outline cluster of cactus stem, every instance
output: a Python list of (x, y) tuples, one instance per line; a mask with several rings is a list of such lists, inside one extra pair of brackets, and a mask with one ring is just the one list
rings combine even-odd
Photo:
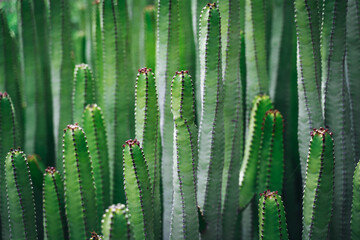
[(214, 239), (360, 239), (360, 152), (357, 146), (360, 142), (360, 130), (355, 126), (360, 120), (359, 100), (360, 16), (358, 0), (274, 0), (268, 1), (246, 0), (221, 0), (211, 3), (201, 0), (80, 0), (17, 0), (0, 2), (0, 239), (102, 240), (119, 239), (147, 240)]

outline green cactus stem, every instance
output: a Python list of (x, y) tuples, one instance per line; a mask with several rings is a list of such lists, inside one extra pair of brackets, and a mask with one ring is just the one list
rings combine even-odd
[(161, 161), (160, 157), (161, 155), (160, 126), (160, 122), (158, 102), (156, 82), (155, 77), (150, 68), (143, 68), (138, 70), (135, 92), (135, 136), (142, 146), (145, 158), (148, 164), (149, 176), (151, 180), (154, 200), (154, 210), (155, 234), (156, 238), (161, 238), (162, 234), (162, 224), (157, 224), (162, 222), (162, 204), (161, 189), (162, 185), (161, 180)]
[(335, 165), (334, 182), (335, 186), (334, 195), (334, 211), (332, 216), (331, 233), (331, 239), (350, 239), (351, 200), (352, 174), (355, 168), (355, 163), (358, 159), (354, 157), (354, 143), (356, 128), (352, 129), (351, 122), (349, 95), (348, 84), (346, 78), (346, 52), (351, 51), (346, 49), (346, 23), (347, 1), (332, 0), (324, 2), (323, 9), (323, 16), (321, 42), (322, 76), (322, 105), (324, 112), (325, 125), (330, 127), (334, 135), (334, 142)]
[(295, 17), (297, 37), (297, 57), (298, 87), (298, 96), (299, 100), (298, 109), (298, 135), (299, 147), (298, 145), (300, 160), (302, 177), (303, 181), (305, 180), (307, 151), (309, 139), (308, 132), (323, 125), (321, 102), (321, 95), (320, 91), (321, 85), (320, 36), (320, 1), (314, 0), (307, 1), (301, 0), (294, 0), (295, 10)]
[(155, 36), (156, 30), (156, 11), (154, 5), (150, 5), (144, 8), (144, 39), (145, 61), (145, 65), (153, 69), (155, 69), (155, 64), (156, 64), (155, 60), (156, 54), (156, 34)]
[(93, 14), (92, 18), (93, 22), (92, 37), (93, 42), (92, 43), (92, 65), (94, 73), (96, 84), (96, 95), (97, 103), (101, 106), (103, 106), (103, 91), (104, 86), (103, 79), (103, 49), (102, 40), (101, 17), (102, 5), (99, 0), (94, 1), (92, 6), (93, 10)]
[(171, 103), (174, 120), (174, 148), (173, 171), (174, 175), (173, 184), (173, 194), (172, 217), (170, 239), (199, 239), (199, 222), (196, 195), (196, 185), (197, 147), (197, 129), (195, 123), (195, 107), (194, 102), (195, 98), (192, 80), (187, 71), (176, 72), (172, 82), (171, 95)]
[(129, 219), (129, 213), (127, 208), (122, 204), (118, 204), (116, 205), (112, 205), (107, 209), (106, 209), (105, 213), (102, 218), (102, 228), (103, 238), (101, 238), (105, 240), (120, 239), (128, 239), (128, 240), (132, 239), (132, 238)]
[(241, 79), (240, 70), (241, 41), (240, 36), (240, 1), (219, 0), (219, 8), (221, 16), (222, 55), (222, 73), (225, 80), (224, 87), (225, 94), (224, 103), (224, 122), (225, 144), (225, 151), (224, 166), (222, 178), (222, 194), (223, 224), (223, 239), (232, 239), (235, 229), (235, 224), (238, 211), (234, 211), (238, 204), (239, 193), (238, 182), (241, 163), (243, 154), (244, 134), (244, 109), (243, 86), (242, 82), (247, 80)]
[(266, 33), (266, 18), (265, 14), (267, 9), (265, 1), (246, 0), (245, 5), (245, 28), (246, 62), (246, 71), (247, 75), (246, 86), (246, 93), (247, 117), (249, 116), (252, 105), (252, 101), (257, 94), (268, 94), (269, 90), (269, 80), (267, 68), (267, 49), (266, 42), (267, 38)]
[(200, 32), (199, 36), (200, 56), (200, 75), (201, 85), (202, 111), (199, 132), (199, 144), (197, 180), (197, 197), (198, 203), (204, 215), (205, 220), (207, 223), (207, 230), (203, 233), (203, 237), (213, 239), (220, 239), (222, 235), (221, 204), (221, 192), (224, 151), (224, 129), (223, 114), (224, 98), (221, 59), (221, 40), (220, 13), (215, 3), (209, 3), (203, 9), (200, 21)]
[(263, 96), (257, 96), (253, 101), (253, 105), (251, 113), (250, 118), (248, 133), (245, 144), (244, 156), (240, 171), (239, 182), (240, 189), (239, 206), (240, 209), (244, 209), (253, 197), (256, 190), (257, 167), (260, 150), (262, 130), (262, 125), (263, 119), (265, 115), (268, 110), (272, 109), (272, 104), (270, 98), (265, 95)]
[[(10, 96), (6, 92), (2, 93), (0, 91), (0, 162), (1, 166), (5, 165), (5, 159), (7, 155), (11, 148), (15, 148), (18, 144), (17, 135), (17, 129), (15, 113), (13, 105)], [(10, 235), (7, 215), (8, 215), (6, 194), (5, 177), (4, 168), (2, 167), (0, 170), (0, 189), (1, 193), (0, 198), (1, 215), (2, 239), (9, 239)]]
[(144, 157), (143, 151), (140, 147), (140, 143), (135, 139), (133, 140), (128, 140), (123, 146), (124, 182), (127, 206), (131, 214), (129, 217), (133, 230), (133, 235), (135, 240), (145, 239), (154, 240), (154, 224), (161, 224), (154, 222), (153, 200), (152, 189), (152, 183), (149, 174), (147, 163)]
[(351, 220), (351, 235), (352, 239), (360, 239), (360, 200), (359, 202), (360, 196), (360, 163), (359, 161), (355, 169), (355, 171), (353, 177), (353, 194), (352, 201)]
[(278, 110), (270, 110), (267, 111), (262, 124), (262, 129), (261, 144), (259, 156), (258, 163), (259, 168), (257, 176), (257, 193), (261, 193), (267, 189), (271, 191), (277, 190), (281, 195), (283, 185), (284, 163), (284, 143), (283, 138), (284, 126), (284, 122), (283, 118), (281, 114)]
[(72, 110), (73, 122), (81, 122), (82, 117), (85, 107), (89, 104), (96, 103), (95, 90), (96, 89), (95, 82), (91, 68), (86, 64), (80, 64), (75, 66), (74, 75), (73, 87), (72, 98)]
[(286, 221), (285, 212), (282, 200), (280, 195), (277, 191), (272, 193), (269, 189), (263, 193), (260, 194), (259, 205), (259, 239), (264, 240), (272, 240), (274, 239), (285, 240), (289, 239), (288, 236)]
[(37, 240), (37, 233), (35, 209), (34, 197), (30, 173), (26, 157), (24, 153), (19, 149), (13, 150), (12, 148), (5, 159), (5, 181), (7, 198), (8, 214), (10, 233), (9, 239), (30, 239)]
[(19, 140), (18, 144), (23, 145), (24, 137), (24, 114), (25, 110), (24, 107), (25, 105), (21, 77), (21, 68), (19, 58), (19, 49), (15, 37), (11, 34), (6, 17), (7, 17), (4, 10), (0, 8), (0, 46), (2, 46), (2, 54), (0, 54), (0, 74), (0, 88), (6, 90), (8, 94), (13, 97), (12, 101), (17, 114), (16, 115), (16, 121), (18, 124), (18, 128)]
[(64, 240), (67, 239), (68, 233), (65, 214), (64, 197), (64, 193), (63, 182), (59, 173), (54, 167), (49, 167), (45, 170), (43, 188), (43, 207), (44, 229), (44, 239)]
[(332, 137), (332, 133), (321, 127), (319, 130), (315, 129), (311, 132), (311, 136), (309, 152), (307, 163), (306, 175), (303, 198), (303, 233), (302, 238), (303, 240), (312, 239), (326, 239), (329, 231), (329, 225), (331, 217), (334, 198), (334, 141)]
[(65, 201), (65, 207), (69, 231), (69, 237), (72, 239), (85, 239), (90, 231), (94, 230), (98, 230), (98, 226), (100, 222), (98, 218), (97, 209), (96, 193), (94, 180), (92, 163), (88, 148), (86, 137), (82, 128), (81, 128), (77, 124), (73, 125), (68, 125), (64, 131), (63, 140), (63, 153)]
[(96, 190), (96, 194), (98, 219), (101, 219), (103, 211), (105, 211), (106, 207), (110, 205), (110, 178), (109, 161), (107, 143), (106, 132), (103, 114), (101, 108), (95, 104), (93, 105), (87, 105), (83, 113), (82, 121), (83, 125), (83, 129), (86, 134), (88, 146), (90, 150), (93, 169)]

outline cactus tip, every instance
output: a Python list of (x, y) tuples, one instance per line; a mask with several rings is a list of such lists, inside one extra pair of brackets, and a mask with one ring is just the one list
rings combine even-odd
[(216, 3), (207, 3), (207, 6), (211, 9), (214, 7), (216, 7)]
[(309, 134), (313, 137), (315, 134), (325, 135), (323, 134), (327, 133), (331, 136), (334, 134), (327, 128), (320, 127), (319, 129), (314, 128), (313, 130), (314, 131)]
[(150, 68), (145, 67), (143, 68), (138, 69), (138, 72), (141, 73), (145, 73), (146, 74), (152, 72), (152, 69)]
[(176, 71), (176, 75), (181, 75), (188, 74), (189, 71), (187, 70), (182, 70), (180, 71)]
[(274, 191), (272, 192), (269, 190), (267, 190), (262, 193), (260, 193), (260, 196), (264, 196), (266, 198), (264, 199), (270, 198), (278, 194), (278, 191)]
[(51, 166), (47, 167), (45, 171), (47, 172), (45, 173), (54, 174), (56, 171), (55, 167), (49, 167)]
[[(78, 123), (73, 124), (67, 125), (67, 129), (75, 130), (79, 127)], [(63, 131), (66, 132), (66, 129)]]
[(132, 140), (133, 139), (130, 139), (126, 141), (124, 145), (125, 147), (125, 144), (129, 145), (131, 147), (135, 145), (136, 145), (140, 146), (140, 142), (136, 139)]

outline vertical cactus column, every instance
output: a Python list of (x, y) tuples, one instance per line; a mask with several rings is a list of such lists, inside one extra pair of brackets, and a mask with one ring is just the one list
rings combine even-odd
[(149, 174), (152, 184), (152, 188), (154, 200), (154, 219), (155, 235), (157, 239), (162, 239), (162, 204), (161, 189), (162, 185), (161, 178), (161, 163), (160, 154), (161, 150), (160, 131), (160, 121), (157, 92), (155, 77), (151, 69), (143, 68), (138, 70), (138, 74), (136, 82), (135, 97), (135, 136), (142, 146), (148, 166)]
[(353, 195), (352, 200), (351, 219), (351, 238), (354, 239), (359, 239), (360, 237), (360, 186), (360, 164), (359, 161), (355, 169), (353, 177)]
[(274, 239), (285, 240), (289, 239), (288, 236), (286, 221), (284, 206), (280, 196), (277, 191), (273, 192), (268, 190), (260, 194), (259, 205), (259, 238), (263, 240), (272, 240)]
[(152, 5), (148, 5), (144, 10), (144, 37), (145, 65), (150, 68), (155, 69), (156, 47), (156, 14), (155, 7)]
[[(15, 148), (18, 143), (17, 136), (17, 129), (15, 117), (15, 113), (10, 96), (6, 92), (2, 93), (0, 91), (0, 154), (0, 162), (1, 166), (5, 165), (5, 159), (7, 154), (11, 148)], [(0, 197), (1, 217), (1, 233), (3, 239), (9, 239), (9, 231), (7, 203), (6, 191), (5, 182), (5, 171), (3, 167), (0, 167), (0, 189), (1, 193)]]
[(262, 130), (261, 143), (259, 155), (258, 164), (259, 168), (257, 176), (257, 189), (256, 193), (261, 193), (267, 189), (271, 191), (276, 191), (281, 194), (283, 185), (284, 163), (284, 143), (283, 139), (284, 121), (282, 116), (280, 112), (276, 110), (267, 111), (262, 124)]
[(225, 97), (224, 102), (224, 121), (225, 149), (224, 168), (222, 178), (222, 194), (223, 228), (223, 239), (232, 239), (234, 232), (235, 224), (238, 211), (234, 211), (238, 204), (239, 192), (238, 184), (240, 168), (243, 154), (244, 134), (244, 103), (242, 82), (247, 80), (241, 79), (240, 70), (240, 13), (240, 1), (219, 0), (219, 8), (221, 15), (222, 56), (222, 72), (225, 83), (224, 84)]
[(303, 0), (295, 0), (295, 17), (297, 37), (297, 57), (298, 87), (299, 108), (298, 121), (298, 130), (299, 152), (302, 177), (304, 182), (305, 177), (306, 161), (309, 138), (308, 132), (323, 125), (323, 121), (321, 103), (321, 78), (320, 33), (320, 19), (319, 6), (320, 2), (316, 0), (311, 0), (307, 1)]
[(329, 231), (329, 225), (331, 217), (334, 198), (334, 144), (331, 132), (323, 128), (315, 129), (311, 134), (309, 153), (307, 163), (306, 175), (303, 198), (303, 235), (302, 239), (326, 239)]
[(200, 21), (199, 39), (201, 92), (202, 104), (201, 120), (199, 130), (199, 155), (197, 177), (197, 198), (199, 206), (203, 212), (207, 227), (206, 231), (203, 233), (203, 237), (211, 239), (221, 239), (222, 235), (221, 198), (221, 188), (224, 154), (224, 130), (223, 113), (224, 99), (221, 60), (221, 38), (220, 15), (219, 10), (214, 2), (213, 4), (207, 4), (203, 9)]
[(350, 239), (351, 198), (352, 179), (350, 175), (354, 172), (355, 163), (358, 159), (354, 159), (354, 150), (355, 142), (353, 142), (355, 138), (353, 134), (356, 133), (356, 126), (353, 131), (350, 120), (351, 118), (350, 111), (349, 92), (346, 73), (346, 30), (347, 1), (332, 0), (324, 2), (321, 41), (322, 75), (322, 104), (324, 115), (325, 125), (329, 127), (334, 134), (333, 136), (335, 144), (334, 148), (335, 160), (335, 169), (334, 182), (335, 186), (334, 195), (334, 212), (332, 217), (331, 232), (331, 239)]
[(48, 167), (45, 171), (44, 177), (43, 190), (43, 201), (44, 235), (44, 239), (48, 239), (61, 240), (67, 239), (68, 233), (65, 214), (64, 197), (64, 192), (63, 183), (60, 175), (58, 171), (53, 167)]
[(87, 141), (83, 129), (76, 125), (68, 125), (64, 131), (63, 140), (63, 159), (65, 199), (65, 207), (69, 231), (69, 237), (72, 239), (84, 239), (87, 237), (89, 232), (98, 230), (100, 221), (98, 220), (97, 209), (96, 193), (94, 180), (92, 163), (88, 148)]
[(93, 105), (87, 105), (83, 113), (82, 121), (83, 129), (86, 134), (93, 167), (94, 179), (95, 180), (96, 194), (98, 219), (100, 220), (104, 211), (105, 211), (106, 207), (110, 205), (110, 170), (107, 143), (106, 133), (103, 114), (100, 107), (95, 104)]
[(16, 121), (18, 124), (18, 129), (19, 139), (18, 143), (20, 146), (23, 144), (24, 132), (24, 114), (25, 110), (24, 108), (25, 104), (23, 94), (20, 60), (19, 59), (19, 49), (15, 37), (12, 35), (8, 25), (6, 12), (2, 9), (0, 11), (0, 46), (2, 46), (2, 52), (0, 55), (0, 88), (6, 90), (8, 94), (12, 96), (13, 104), (16, 111)]
[(92, 21), (93, 19), (92, 40), (93, 40), (92, 45), (92, 66), (94, 73), (96, 84), (96, 95), (97, 103), (102, 106), (103, 104), (103, 89), (104, 85), (103, 80), (103, 52), (102, 35), (101, 22), (102, 20), (101, 15), (102, 9), (102, 5), (99, 0), (93, 2), (92, 8), (93, 14)]
[(8, 214), (10, 233), (9, 239), (37, 239), (37, 230), (36, 223), (35, 206), (31, 179), (26, 157), (22, 151), (17, 149), (15, 150), (11, 149), (6, 158), (4, 167), (5, 181), (7, 198)]
[(270, 98), (267, 96), (257, 96), (253, 101), (253, 105), (251, 113), (247, 136), (245, 144), (244, 156), (241, 167), (240, 171), (239, 182), (240, 189), (239, 206), (240, 209), (244, 209), (253, 197), (256, 190), (256, 183), (258, 163), (261, 141), (262, 129), (262, 125), (263, 119), (267, 111), (272, 108), (272, 104)]
[(257, 94), (268, 94), (269, 80), (267, 68), (267, 49), (266, 42), (267, 38), (266, 33), (266, 17), (265, 15), (266, 9), (264, 1), (250, 0), (246, 0), (245, 5), (245, 28), (246, 62), (246, 73), (247, 78), (246, 83), (246, 95), (247, 117), (249, 116), (252, 101)]
[(170, 239), (199, 239), (199, 222), (196, 195), (196, 179), (197, 157), (197, 128), (195, 122), (195, 99), (193, 83), (187, 71), (176, 72), (172, 82), (171, 95), (171, 105), (174, 118), (174, 148), (173, 171), (174, 176), (173, 183), (173, 194), (172, 217)]
[(178, 70), (180, 61), (179, 56), (179, 23), (178, 0), (159, 0), (157, 8), (158, 10), (157, 26), (156, 53), (156, 74), (159, 98), (159, 102), (162, 149), (162, 178), (164, 183), (170, 183), (163, 185), (163, 207), (163, 238), (168, 238), (170, 231), (172, 200), (173, 185), (172, 184), (173, 174), (172, 170), (173, 148), (173, 120), (170, 108), (170, 99), (171, 77), (174, 72)]
[(151, 240), (155, 238), (154, 233), (154, 224), (162, 224), (158, 222), (154, 222), (153, 199), (152, 190), (151, 186), (152, 182), (150, 178), (147, 164), (142, 150), (140, 147), (140, 143), (136, 140), (128, 140), (124, 145), (123, 153), (124, 177), (124, 182), (126, 198), (126, 204), (131, 214), (129, 217), (132, 227), (135, 240), (146, 239)]
[(128, 209), (122, 204), (118, 204), (116, 205), (111, 205), (106, 211), (102, 218), (102, 228), (103, 238), (104, 240), (121, 239), (128, 239), (128, 240), (132, 239), (132, 235), (130, 226)]
[(88, 104), (96, 103), (95, 88), (96, 90), (95, 81), (92, 72), (90, 68), (87, 64), (80, 64), (75, 66), (74, 75), (73, 87), (72, 98), (72, 110), (73, 122), (81, 122), (83, 112), (85, 108)]

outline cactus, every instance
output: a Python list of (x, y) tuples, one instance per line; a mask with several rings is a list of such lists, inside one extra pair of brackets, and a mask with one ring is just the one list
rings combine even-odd
[(170, 239), (199, 239), (199, 223), (196, 196), (196, 182), (197, 150), (196, 146), (197, 140), (197, 129), (195, 123), (195, 106), (194, 102), (195, 98), (192, 80), (187, 71), (176, 72), (172, 82), (171, 93), (171, 105), (174, 118), (174, 148), (173, 171), (174, 175), (173, 184), (173, 199), (172, 210)]
[(111, 205), (106, 211), (102, 218), (102, 230), (103, 236), (102, 236), (104, 240), (119, 239), (132, 239), (131, 231), (130, 227), (129, 218), (129, 213), (127, 208), (122, 204), (119, 204), (115, 205)]
[(0, 76), (0, 88), (6, 90), (9, 95), (13, 96), (13, 105), (17, 112), (16, 117), (16, 121), (18, 124), (19, 144), (23, 146), (24, 130), (24, 106), (23, 91), (21, 77), (21, 68), (19, 58), (18, 46), (15, 37), (11, 34), (6, 17), (6, 12), (0, 9), (0, 45), (3, 46), (2, 50), (2, 54), (0, 54), (0, 67)]
[(98, 105), (102, 105), (103, 99), (102, 95), (104, 91), (103, 74), (103, 49), (102, 40), (101, 17), (102, 5), (99, 0), (93, 2), (93, 14), (92, 18), (93, 22), (92, 37), (93, 42), (92, 43), (92, 63), (96, 84), (96, 97)]
[(259, 155), (258, 164), (259, 168), (257, 176), (257, 194), (266, 190), (264, 189), (269, 189), (271, 191), (275, 191), (277, 188), (280, 195), (281, 194), (283, 185), (284, 163), (284, 146), (283, 135), (284, 121), (282, 116), (280, 112), (276, 110), (270, 110), (266, 112), (262, 125), (261, 143)]
[(19, 149), (13, 150), (12, 148), (5, 159), (5, 180), (7, 199), (8, 213), (10, 233), (9, 239), (37, 239), (35, 207), (32, 185), (29, 168), (25, 154)]
[(83, 129), (86, 134), (90, 153), (92, 162), (94, 177), (96, 190), (96, 194), (98, 219), (101, 219), (103, 211), (110, 205), (110, 178), (109, 161), (107, 143), (106, 133), (103, 114), (100, 107), (95, 104), (93, 105), (88, 105), (86, 106), (82, 117)]
[(266, 112), (272, 108), (272, 104), (270, 98), (267, 96), (259, 96), (254, 99), (251, 113), (247, 138), (245, 145), (244, 156), (240, 171), (239, 183), (240, 187), (239, 208), (243, 210), (253, 197), (256, 190), (256, 185), (257, 167), (260, 149), (261, 138), (262, 130), (262, 123)]
[(355, 169), (353, 177), (353, 194), (352, 199), (351, 220), (351, 238), (354, 239), (359, 239), (360, 237), (360, 230), (359, 226), (360, 220), (360, 204), (359, 200), (360, 194), (360, 162), (358, 162)]
[(75, 66), (74, 75), (73, 87), (72, 98), (72, 110), (73, 122), (81, 122), (83, 112), (85, 108), (88, 104), (92, 104), (96, 102), (95, 93), (95, 87), (96, 89), (95, 82), (92, 72), (90, 68), (87, 64), (80, 64)]
[[(17, 135), (17, 129), (15, 113), (10, 96), (6, 92), (2, 93), (0, 91), (0, 154), (0, 162), (1, 166), (5, 165), (5, 159), (8, 152), (11, 148), (15, 148), (18, 144)], [(1, 193), (0, 197), (1, 215), (2, 239), (9, 239), (9, 229), (7, 213), (7, 204), (5, 182), (4, 168), (2, 167), (0, 169), (0, 189)]]
[(145, 63), (147, 67), (154, 69), (156, 62), (155, 64), (156, 50), (155, 48), (156, 44), (156, 37), (155, 33), (156, 27), (156, 11), (154, 5), (150, 5), (144, 8), (144, 39)]
[(64, 201), (64, 193), (63, 182), (59, 173), (54, 167), (48, 167), (45, 171), (43, 178), (44, 178), (43, 189), (43, 202), (44, 224), (44, 239), (49, 239), (62, 240), (67, 239), (68, 233), (65, 214)]
[[(152, 184), (152, 188), (154, 199), (154, 221), (157, 223), (162, 223), (162, 204), (161, 189), (162, 185), (161, 180), (161, 165), (160, 158), (161, 154), (160, 127), (158, 108), (157, 88), (154, 75), (151, 69), (143, 68), (138, 70), (138, 74), (136, 82), (135, 93), (135, 136), (143, 147), (144, 155), (148, 165), (149, 174)], [(161, 238), (162, 234), (162, 224), (154, 224), (156, 238)]]
[(311, 134), (309, 153), (307, 163), (306, 175), (303, 198), (303, 239), (327, 239), (329, 225), (332, 212), (332, 206), (334, 198), (334, 145), (332, 135), (327, 129), (321, 128), (319, 130), (315, 129)]
[(245, 5), (245, 34), (246, 56), (246, 93), (247, 116), (249, 116), (252, 101), (257, 94), (268, 94), (269, 90), (269, 79), (267, 69), (267, 53), (266, 42), (267, 38), (266, 31), (265, 13), (266, 11), (265, 2), (253, 0), (246, 0)]
[(276, 239), (285, 240), (289, 239), (288, 236), (286, 221), (284, 206), (280, 196), (277, 191), (273, 192), (268, 190), (261, 194), (260, 193), (259, 206), (259, 239), (265, 240), (270, 239), (268, 240)]
[(221, 61), (220, 14), (216, 4), (207, 4), (203, 9), (200, 24), (199, 44), (200, 48), (200, 66), (202, 109), (201, 120), (199, 130), (199, 144), (197, 182), (197, 197), (198, 203), (204, 215), (205, 220), (207, 223), (207, 230), (202, 234), (205, 238), (209, 237), (213, 239), (221, 238), (222, 234), (221, 205), (221, 194), (218, 194), (221, 190), (224, 153), (224, 129), (223, 114), (224, 98)]
[(238, 190), (238, 183), (240, 167), (243, 153), (244, 135), (244, 109), (243, 86), (242, 82), (246, 79), (241, 79), (240, 70), (240, 13), (240, 1), (234, 1), (222, 0), (218, 2), (221, 15), (222, 57), (223, 78), (225, 79), (224, 88), (225, 93), (224, 104), (224, 122), (225, 148), (224, 167), (222, 179), (222, 198), (223, 220), (223, 239), (232, 239), (235, 229), (235, 223), (238, 211), (234, 211), (238, 204), (239, 199)]
[(72, 239), (85, 239), (88, 232), (95, 230), (96, 231), (100, 222), (97, 213), (97, 206), (95, 185), (94, 180), (92, 163), (89, 152), (86, 138), (82, 128), (81, 128), (77, 124), (73, 125), (68, 125), (64, 131), (63, 140), (63, 161), (64, 177), (65, 207), (69, 231), (69, 237)]
[(298, 95), (299, 100), (298, 107), (299, 114), (298, 121), (298, 131), (299, 151), (302, 177), (304, 182), (305, 177), (305, 173), (308, 142), (309, 140), (308, 132), (323, 125), (322, 111), (321, 106), (321, 95), (320, 91), (321, 85), (321, 77), (320, 44), (320, 19), (321, 17), (318, 10), (320, 2), (315, 0), (307, 1), (301, 0), (297, 0), (294, 2), (295, 8), (295, 17), (297, 37), (297, 49)]
[(143, 151), (140, 147), (140, 143), (135, 139), (133, 140), (128, 140), (123, 146), (124, 183), (126, 198), (126, 204), (131, 214), (129, 218), (133, 228), (133, 235), (135, 240), (142, 239), (154, 239), (154, 225), (159, 223), (154, 221), (152, 186), (152, 182), (150, 178), (147, 163), (144, 157)]

